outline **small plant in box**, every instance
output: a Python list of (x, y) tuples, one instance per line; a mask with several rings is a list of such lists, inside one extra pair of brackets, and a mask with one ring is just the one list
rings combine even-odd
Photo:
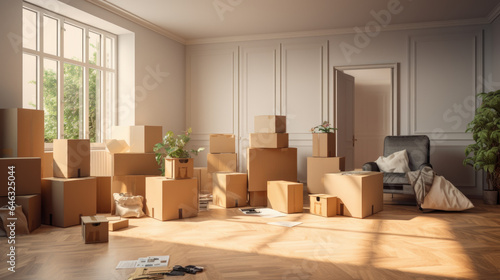
[(329, 122), (325, 121), (320, 125), (316, 126), (312, 128), (311, 127), (311, 132), (314, 133), (334, 133), (337, 128), (332, 127)]
[(330, 123), (326, 121), (319, 125), (312, 128), (311, 129), (313, 141), (313, 157), (336, 157), (335, 142), (335, 131), (337, 128), (332, 127)]

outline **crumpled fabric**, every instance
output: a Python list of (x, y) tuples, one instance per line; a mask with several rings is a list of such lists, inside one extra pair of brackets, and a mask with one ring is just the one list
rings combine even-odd
[(434, 180), (435, 173), (431, 167), (427, 166), (417, 171), (407, 172), (406, 176), (408, 180), (414, 189), (418, 207), (423, 203), (425, 198), (430, 191)]

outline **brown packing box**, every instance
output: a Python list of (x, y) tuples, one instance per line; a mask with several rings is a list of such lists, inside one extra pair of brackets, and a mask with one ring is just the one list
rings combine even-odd
[(48, 225), (62, 227), (66, 227), (80, 224), (80, 216), (90, 216), (96, 214), (96, 179), (93, 177), (87, 177), (85, 178), (72, 178), (68, 179), (58, 178), (46, 178), (42, 179), (42, 223)]
[[(24, 195), (37, 194), (41, 193), (41, 158), (0, 158), (0, 180), (1, 184), (0, 189), (0, 196), (8, 196), (8, 192), (14, 191), (12, 189), (8, 189), (9, 185), (15, 187), (15, 195)], [(13, 172), (10, 172), (9, 166), (13, 166)]]
[[(37, 194), (33, 195), (24, 195), (15, 197), (15, 204), (22, 206), (22, 210), (27, 219), (28, 227), (29, 231), (32, 232), (36, 229), (40, 227), (41, 223), (41, 194)], [(10, 201), (8, 197), (0, 197), (0, 207), (6, 205)]]
[(248, 191), (263, 191), (267, 190), (267, 181), (282, 180), (296, 182), (297, 180), (297, 148), (278, 148), (274, 149), (256, 148), (249, 148), (247, 151)]
[(247, 206), (247, 173), (241, 173), (231, 172), (225, 173), (213, 173), (213, 204), (226, 208), (237, 207)]
[(210, 153), (208, 154), (207, 155), (207, 172), (209, 173), (220, 172), (236, 172), (237, 170), (237, 154), (235, 153), (230, 153), (214, 154)]
[(303, 213), (303, 185), (302, 183), (283, 181), (267, 181), (267, 203), (268, 207), (281, 212), (286, 213)]
[(116, 231), (121, 229), (126, 228), (129, 226), (129, 220), (127, 219), (123, 219), (119, 220), (110, 220), (109, 223), (109, 231)]
[(215, 154), (218, 153), (235, 153), (235, 136), (232, 134), (210, 134), (209, 139), (210, 146), (209, 153)]
[(213, 193), (212, 192), (212, 178), (210, 174), (210, 181), (209, 178), (209, 174), (206, 167), (194, 167), (194, 169), (193, 178), (197, 178), (198, 189), (201, 194)]
[(96, 179), (96, 200), (97, 198), (96, 205), (96, 209), (97, 213), (111, 213), (111, 177), (109, 176), (97, 176)]
[(90, 177), (90, 139), (54, 139), (53, 146), (53, 175), (57, 178), (73, 178)]
[(42, 178), (46, 178), (53, 177), (53, 152), (45, 152), (43, 158), (41, 159), (42, 169)]
[(112, 159), (112, 176), (133, 175), (161, 175), (161, 172), (157, 163), (154, 153), (116, 153), (111, 155)]
[(95, 243), (99, 243), (108, 242), (109, 235), (108, 226), (108, 221), (106, 217), (100, 216), (82, 216), (81, 218), (82, 230), (82, 234), (85, 244)]
[(250, 147), (253, 148), (287, 148), (289, 140), (288, 133), (250, 133)]
[(320, 194), (325, 193), (325, 190), (323, 182), (323, 175), (327, 173), (331, 173), (343, 171), (345, 170), (345, 157), (307, 157), (307, 187), (308, 193), (316, 194)]
[(0, 157), (38, 157), (42, 158), (44, 153), (44, 110), (39, 110), (14, 108), (10, 109), (0, 109)]
[(336, 155), (336, 144), (335, 140), (336, 134), (334, 133), (314, 133), (312, 134), (313, 142), (313, 157), (335, 157)]
[(358, 218), (363, 218), (374, 214), (383, 210), (383, 173), (379, 172), (359, 171), (349, 171), (351, 172), (332, 173), (328, 173), (324, 175), (325, 190), (327, 194), (338, 197), (337, 206), (337, 215), (350, 216)]
[(105, 143), (107, 150), (111, 153), (122, 153), (129, 152), (130, 150), (130, 148), (128, 144), (125, 140), (119, 139), (108, 139), (110, 140), (106, 140)]
[(165, 158), (165, 177), (171, 179), (187, 179), (193, 177), (194, 165), (194, 158)]
[[(135, 196), (139, 195), (145, 197), (145, 192), (146, 178), (152, 176), (142, 175), (126, 175), (122, 176), (112, 176), (111, 193), (111, 198), (110, 196), (111, 204), (111, 213), (115, 214), (115, 203), (113, 197), (113, 193), (128, 193)], [(145, 205), (142, 209), (145, 210)]]
[(198, 195), (196, 179), (183, 179), (181, 180), (167, 179), (163, 177), (148, 177), (146, 180), (146, 214), (151, 217), (162, 221), (193, 217), (198, 216)]
[(249, 191), (249, 202), (250, 206), (255, 207), (267, 207), (267, 191)]
[(201, 193), (206, 194), (212, 194), (213, 192), (213, 178), (212, 173), (208, 173), (207, 171), (207, 180), (205, 186), (201, 185)]
[(336, 216), (337, 212), (337, 197), (331, 195), (321, 194), (313, 194), (309, 195), (310, 201), (310, 213), (313, 214), (322, 216), (327, 217), (331, 217)]
[(258, 116), (254, 116), (254, 132), (259, 133), (286, 133), (286, 116), (270, 115), (262, 115)]
[(162, 142), (163, 133), (162, 132), (162, 126), (149, 126), (139, 125), (137, 126), (113, 126), (112, 129), (111, 138), (119, 140), (125, 140), (129, 147), (129, 153), (154, 153), (153, 148), (155, 144)]

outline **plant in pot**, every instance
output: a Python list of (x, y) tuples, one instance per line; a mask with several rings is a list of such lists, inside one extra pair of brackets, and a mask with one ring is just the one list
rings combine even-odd
[(482, 99), (482, 103), (476, 111), (474, 118), (467, 126), (466, 132), (471, 132), (475, 143), (471, 144), (466, 147), (465, 154), (464, 165), (470, 165), (476, 170), (483, 170), (487, 176), (487, 186), (483, 192), (483, 199), (486, 204), (497, 204), (498, 198), (498, 192), (500, 189), (500, 149), (499, 145), (500, 139), (500, 90), (492, 92), (482, 93), (477, 95)]
[(312, 128), (311, 129), (313, 140), (313, 157), (336, 157), (335, 142), (335, 131), (337, 128), (332, 127), (331, 124), (326, 121), (319, 125)]
[(163, 176), (172, 179), (192, 178), (193, 173), (193, 158), (191, 158), (191, 153), (195, 155), (204, 150), (203, 146), (197, 150), (193, 149), (189, 150), (185, 149), (186, 145), (190, 141), (191, 127), (184, 134), (175, 136), (172, 131), (168, 131), (164, 137), (162, 142), (155, 144), (153, 149), (156, 155), (156, 160), (159, 166)]

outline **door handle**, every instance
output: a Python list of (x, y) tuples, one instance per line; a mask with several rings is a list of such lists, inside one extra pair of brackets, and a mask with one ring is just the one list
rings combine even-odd
[(355, 143), (357, 140), (354, 135), (353, 133), (352, 140), (353, 147), (355, 147)]

